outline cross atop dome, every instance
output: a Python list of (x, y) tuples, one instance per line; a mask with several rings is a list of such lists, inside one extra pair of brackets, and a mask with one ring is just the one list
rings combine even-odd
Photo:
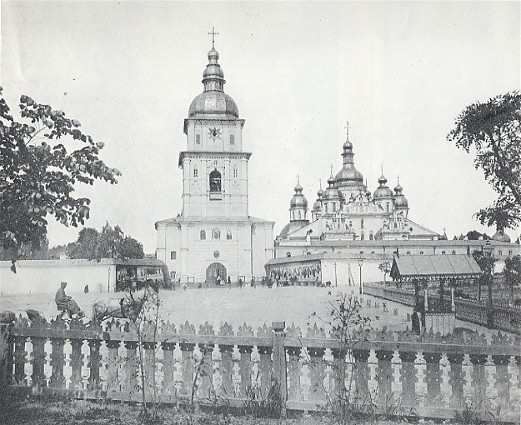
[(347, 119), (346, 124), (344, 128), (346, 131), (346, 141), (349, 137), (349, 134), (350, 126), (349, 122)]
[(207, 35), (212, 35), (212, 48), (214, 48), (215, 35), (219, 35), (219, 33), (215, 32), (215, 28), (213, 27), (212, 26), (212, 31), (207, 33), (209, 34)]

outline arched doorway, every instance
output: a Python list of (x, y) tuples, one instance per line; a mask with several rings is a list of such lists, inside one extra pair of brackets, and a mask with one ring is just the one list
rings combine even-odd
[(206, 273), (206, 281), (209, 286), (216, 285), (220, 282), (225, 285), (227, 278), (227, 271), (225, 266), (220, 263), (213, 263), (208, 266)]

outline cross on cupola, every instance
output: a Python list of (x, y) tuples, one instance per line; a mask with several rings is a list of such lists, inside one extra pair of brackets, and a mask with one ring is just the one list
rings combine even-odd
[(208, 33), (208, 35), (212, 35), (212, 48), (214, 47), (215, 35), (219, 35), (219, 33), (215, 32), (215, 28), (213, 27), (212, 26), (212, 31)]
[(346, 138), (350, 137), (349, 136), (350, 125), (348, 120), (347, 119), (346, 124), (344, 128), (346, 131)]

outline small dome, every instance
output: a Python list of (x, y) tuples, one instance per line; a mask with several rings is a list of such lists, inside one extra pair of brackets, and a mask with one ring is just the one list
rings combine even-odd
[(222, 119), (234, 119), (239, 118), (239, 111), (236, 103), (229, 95), (221, 91), (205, 91), (197, 96), (192, 102), (189, 109), (189, 118), (199, 118)]
[(501, 242), (505, 242), (509, 243), (511, 242), (511, 238), (502, 230), (498, 230), (492, 237), (493, 240)]
[(301, 220), (297, 221), (292, 221), (285, 225), (278, 236), (277, 235), (277, 239), (284, 239), (289, 235), (294, 232), (307, 225), (309, 221), (305, 220)]
[(321, 202), (318, 200), (316, 200), (313, 205), (313, 211), (320, 211), (321, 209)]
[(329, 185), (324, 192), (323, 196), (323, 200), (328, 200), (339, 199), (343, 198), (341, 192), (337, 189), (336, 184), (337, 183), (335, 179), (332, 175), (328, 180)]
[(324, 191), (323, 190), (321, 186), (317, 192), (317, 195), (319, 198), (323, 196)]
[(353, 144), (347, 139), (343, 146), (343, 151), (342, 155), (343, 159), (343, 166), (341, 170), (336, 174), (335, 179), (338, 187), (347, 187), (354, 186), (356, 187), (363, 186), (363, 176), (361, 172), (356, 169), (354, 165), (354, 161)]
[(394, 195), (393, 194), (392, 190), (386, 185), (387, 181), (386, 177), (382, 174), (380, 178), (378, 180), (380, 186), (376, 189), (373, 195), (374, 200), (375, 199), (386, 198), (390, 198)]
[(408, 202), (407, 198), (403, 195), (402, 190), (403, 190), (402, 186), (398, 182), (394, 189), (395, 191), (395, 198), (394, 204), (395, 208), (408, 208)]
[(348, 150), (352, 150), (353, 149), (353, 145), (348, 139), (343, 145), (343, 149), (344, 151)]
[(297, 185), (294, 187), (295, 193), (290, 202), (290, 208), (307, 208), (308, 206), (308, 202), (304, 194), (302, 194), (302, 190), (303, 190), (302, 186), (297, 182)]

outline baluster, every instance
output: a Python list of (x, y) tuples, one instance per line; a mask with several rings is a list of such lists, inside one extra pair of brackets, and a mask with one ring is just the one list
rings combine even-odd
[(126, 396), (129, 400), (138, 399), (139, 389), (137, 381), (137, 377), (139, 362), (138, 358), (137, 353), (138, 342), (134, 341), (126, 341), (124, 342), (127, 352), (126, 361), (124, 367), (126, 377), (124, 385), (124, 391)]
[(52, 338), (51, 341), (52, 350), (50, 358), (51, 358), (50, 364), (52, 367), (52, 373), (49, 382), (49, 387), (56, 388), (65, 388), (65, 379), (63, 371), (65, 360), (64, 348), (65, 340), (61, 338)]
[(465, 373), (463, 370), (462, 364), (464, 359), (464, 353), (449, 353), (447, 356), (450, 363), (449, 382), (451, 386), (452, 390), (451, 399), (451, 406), (454, 408), (465, 408), (464, 393), (464, 386), (466, 382), (465, 377)]
[(311, 383), (310, 392), (309, 396), (310, 400), (325, 400), (326, 396), (326, 392), (324, 387), (325, 371), (325, 364), (323, 360), (323, 357), (325, 353), (325, 348), (308, 347), (308, 353), (310, 357), (309, 367), (310, 373), (310, 379)]
[(486, 388), (487, 384), (486, 375), (485, 364), (487, 360), (487, 355), (481, 354), (470, 354), (470, 360), (473, 365), (472, 378), (472, 383), (475, 390), (475, 405), (481, 409), (485, 409), (485, 404), (487, 401)]
[(253, 346), (248, 346), (240, 345), (238, 347), (240, 355), (239, 367), (240, 379), (240, 397), (244, 398), (248, 396), (248, 390), (251, 389), (252, 383), (252, 365), (251, 354), (253, 350)]
[(44, 387), (46, 384), (45, 379), (44, 366), (46, 362), (45, 357), (46, 357), (45, 348), (46, 338), (38, 337), (32, 337), (33, 353), (33, 358), (32, 362), (33, 366), (33, 372), (31, 376), (32, 380), (33, 386)]
[(440, 353), (432, 353), (424, 352), (423, 355), (425, 359), (426, 363), (425, 380), (427, 387), (426, 405), (434, 406), (438, 404), (442, 400), (441, 389), (441, 383), (442, 379), (439, 361), (441, 360), (442, 354)]
[(259, 365), (260, 383), (261, 394), (263, 398), (267, 398), (270, 390), (271, 384), (272, 363), (271, 361), (272, 347), (265, 347), (259, 346), (258, 350), (260, 357)]
[(401, 361), (401, 370), (400, 379), (402, 387), (401, 397), (401, 401), (404, 407), (415, 407), (417, 403), (416, 387), (416, 383), (418, 380), (417, 372), (415, 369), (416, 352), (407, 352), (399, 352), (399, 356)]
[(157, 344), (149, 341), (142, 344), (144, 352), (144, 362), (143, 366), (144, 378), (145, 391), (147, 399), (150, 399), (154, 402), (156, 402), (157, 389), (156, 382), (155, 369), (156, 371), (155, 362), (155, 349)]
[(498, 396), (498, 407), (501, 407), (502, 411), (511, 406), (510, 405), (510, 380), (511, 376), (508, 372), (508, 365), (510, 360), (510, 356), (506, 355), (493, 355), (492, 358), (496, 367), (495, 380), (495, 386), (497, 390)]
[(79, 390), (83, 388), (82, 381), (82, 376), (83, 356), (82, 352), (83, 340), (79, 339), (72, 339), (71, 342), (72, 350), (70, 358), (71, 359), (70, 363), (72, 371), (71, 374), (71, 381), (70, 388), (75, 390)]
[(90, 372), (88, 385), (88, 389), (92, 391), (96, 391), (100, 389), (100, 377), (101, 357), (100, 352), (101, 340), (89, 340), (88, 344), (90, 349), (90, 353), (88, 365)]
[(383, 404), (388, 404), (389, 401), (392, 401), (392, 390), (393, 372), (391, 362), (393, 355), (393, 351), (381, 350), (376, 350), (376, 356), (378, 360), (377, 373), (378, 390), (377, 397), (378, 401)]
[(26, 358), (28, 353), (25, 349), (27, 337), (23, 336), (14, 336), (14, 383), (17, 385), (27, 385), (25, 370)]
[(120, 341), (115, 340), (111, 340), (106, 342), (108, 350), (107, 367), (107, 394), (120, 391), (120, 387), (118, 373), (118, 366), (119, 360), (118, 353), (118, 349), (120, 345)]
[(364, 402), (370, 399), (369, 388), (368, 389), (369, 376), (368, 359), (370, 354), (370, 350), (353, 350), (353, 356), (355, 360), (354, 368), (355, 384), (356, 388), (355, 397), (355, 401), (362, 401)]
[(175, 362), (174, 357), (175, 343), (167, 342), (163, 342), (161, 345), (163, 352), (163, 370), (162, 393), (162, 399), (170, 402), (175, 400), (174, 368), (174, 364)]
[(288, 397), (289, 400), (301, 400), (301, 385), (300, 378), (301, 370), (300, 359), (301, 347), (288, 347), (287, 351), (289, 359), (288, 366), (288, 376), (289, 380)]
[(182, 361), (181, 365), (182, 371), (182, 381), (181, 394), (187, 396), (191, 396), (192, 392), (194, 373), (193, 355), (195, 344), (191, 343), (181, 343), (180, 347), (182, 354)]
[(219, 350), (221, 354), (221, 374), (222, 378), (221, 393), (224, 397), (228, 397), (229, 398), (234, 397), (233, 374), (233, 367), (232, 356), (234, 347), (231, 345), (219, 345)]

